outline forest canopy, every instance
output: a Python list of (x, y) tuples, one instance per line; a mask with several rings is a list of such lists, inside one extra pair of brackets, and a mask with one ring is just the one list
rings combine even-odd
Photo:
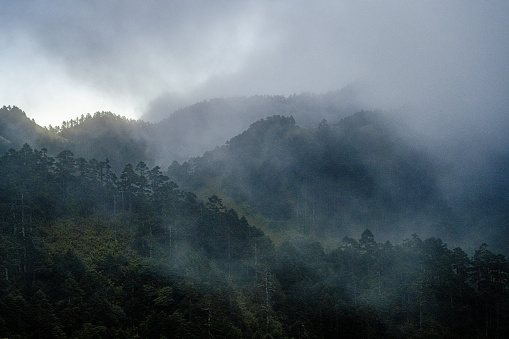
[(376, 241), (373, 233), (367, 229), (357, 238), (344, 237), (336, 248), (326, 249), (318, 242), (307, 239), (290, 239), (276, 244), (214, 194), (202, 202), (193, 193), (181, 191), (158, 167), (149, 168), (145, 163), (127, 164), (121, 173), (115, 174), (106, 161), (77, 158), (68, 150), (51, 157), (46, 149), (36, 150), (26, 144), (18, 150), (11, 150), (0, 159), (0, 257), (3, 274), (0, 284), (0, 335), (8, 337), (199, 337), (256, 338), (269, 336), (282, 338), (299, 337), (506, 337), (509, 331), (508, 263), (505, 256), (491, 252), (488, 245), (483, 244), (470, 256), (460, 248), (451, 249), (437, 237), (421, 240), (417, 234), (399, 244)]

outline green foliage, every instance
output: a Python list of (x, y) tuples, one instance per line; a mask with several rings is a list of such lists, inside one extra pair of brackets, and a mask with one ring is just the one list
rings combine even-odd
[[(341, 245), (328, 249), (310, 237), (289, 237), (277, 246), (259, 229), (254, 227), (219, 195), (213, 194), (203, 203), (192, 193), (183, 191), (156, 167), (150, 169), (144, 161), (126, 165), (117, 179), (107, 161), (77, 159), (71, 151), (62, 151), (54, 158), (25, 144), (17, 151), (13, 149), (0, 158), (0, 304), (0, 336), (29, 338), (182, 337), (264, 338), (397, 337), (506, 337), (509, 333), (509, 266), (505, 256), (492, 253), (484, 243), (471, 258), (460, 248), (450, 249), (438, 238), (422, 240), (416, 235), (398, 245), (377, 242), (374, 233), (366, 229), (358, 239), (344, 237)], [(292, 118), (274, 117), (253, 125), (271, 138), (319, 138), (296, 126)], [(283, 200), (286, 188), (277, 189), (279, 182), (260, 174), (255, 180), (274, 185), (277, 197)], [(282, 162), (268, 167), (276, 173), (285, 166), (284, 147), (277, 151)], [(254, 150), (261, 157), (271, 158), (272, 151), (261, 149)], [(356, 194), (371, 196), (371, 191), (360, 188)], [(286, 181), (289, 192), (297, 193), (292, 182)], [(272, 214), (284, 220), (284, 215), (271, 210)], [(268, 123), (274, 130), (265, 130)]]
[(69, 146), (66, 140), (55, 133), (37, 125), (33, 120), (29, 119), (21, 109), (15, 106), (4, 106), (0, 108), (0, 153), (3, 153), (7, 151), (11, 148), (18, 148), (27, 143), (40, 148), (62, 149), (67, 146)]
[[(174, 329), (183, 336), (202, 337), (207, 333), (219, 333), (236, 338), (241, 331), (229, 321), (231, 315), (223, 311), (236, 306), (228, 298), (222, 297), (224, 304), (216, 303), (217, 296), (224, 295), (230, 281), (236, 280), (240, 289), (250, 281), (256, 265), (250, 253), (252, 247), (256, 246), (259, 260), (273, 250), (262, 232), (252, 227), (232, 209), (225, 208), (217, 196), (211, 198), (212, 204), (206, 206), (189, 193), (182, 192), (156, 167), (149, 170), (142, 161), (134, 168), (128, 163), (118, 181), (109, 169), (108, 163), (74, 157), (71, 151), (62, 151), (55, 159), (25, 144), (19, 151), (12, 150), (0, 159), (0, 175), (5, 179), (0, 182), (1, 211), (0, 226), (0, 262), (2, 269), (0, 328), (0, 335), (31, 337), (120, 337), (126, 335), (148, 337), (169, 335)], [(201, 297), (212, 300), (205, 312)], [(206, 320), (210, 312), (215, 322)], [(204, 325), (197, 328), (194, 321)], [(207, 286), (216, 286), (211, 291)]]
[(154, 158), (147, 151), (150, 143), (149, 138), (149, 124), (141, 121), (131, 120), (121, 116), (108, 112), (96, 112), (96, 113), (62, 122), (61, 128), (55, 129), (58, 135), (70, 141), (69, 148), (72, 152), (88, 158), (105, 158), (111, 160), (110, 166), (114, 171), (119, 172), (126, 163), (136, 163), (141, 160), (154, 164)]
[(306, 235), (329, 236), (360, 231), (358, 225), (370, 225), (376, 231), (390, 228), (394, 233), (413, 221), (414, 230), (425, 229), (432, 223), (443, 223), (450, 220), (450, 215), (443, 207), (435, 176), (435, 167), (429, 158), (419, 149), (408, 146), (390, 125), (390, 121), (379, 112), (362, 112), (349, 117), (334, 125), (323, 122), (315, 128), (305, 128), (297, 126), (293, 117), (275, 116), (260, 120), (252, 124), (248, 130), (230, 140), (227, 145), (181, 164), (174, 163), (169, 167), (168, 176), (177, 181), (184, 187), (203, 196), (218, 192), (237, 207), (248, 206), (243, 212), (252, 217), (260, 216), (273, 231), (296, 231)]

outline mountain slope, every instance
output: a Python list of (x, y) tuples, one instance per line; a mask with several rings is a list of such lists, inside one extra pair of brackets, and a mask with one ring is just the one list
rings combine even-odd
[(169, 170), (169, 175), (184, 187), (193, 191), (219, 192), (237, 204), (251, 206), (251, 215), (262, 215), (274, 229), (296, 229), (301, 232), (330, 233), (358, 232), (359, 228), (368, 227), (389, 237), (416, 232), (420, 234), (430, 234), (430, 227), (436, 227), (451, 217), (440, 198), (433, 161), (423, 152), (411, 147), (399, 136), (388, 120), (380, 113), (363, 111), (346, 118), (336, 125), (330, 125), (324, 120), (318, 127), (306, 128), (297, 126), (293, 117), (274, 116), (254, 123), (243, 133), (231, 139), (227, 145), (178, 165), (174, 163)]
[(226, 141), (247, 129), (252, 122), (274, 115), (292, 115), (299, 126), (314, 126), (324, 119), (334, 122), (361, 109), (356, 100), (355, 92), (352, 88), (348, 87), (340, 91), (318, 94), (304, 93), (287, 97), (281, 96), (260, 96), (228, 98), (219, 98), (197, 103), (179, 110), (160, 122), (152, 125), (150, 135), (158, 140), (154, 145), (152, 152), (161, 163), (170, 163), (174, 160), (183, 161), (195, 156), (199, 156), (217, 146), (223, 145)]
[(305, 93), (288, 97), (278, 96), (261, 96), (214, 99), (197, 103), (180, 110), (157, 123), (147, 123), (141, 120), (133, 120), (108, 112), (98, 112), (64, 122), (61, 127), (49, 129), (70, 142), (68, 148), (78, 156), (86, 158), (109, 159), (112, 166), (118, 173), (124, 164), (143, 161), (150, 165), (168, 166), (173, 160), (184, 161), (195, 156), (199, 156), (217, 146), (222, 145), (229, 139), (247, 129), (252, 122), (270, 115), (281, 114), (295, 116), (300, 126), (316, 125), (322, 118), (337, 121), (354, 111), (357, 106), (353, 90), (347, 88), (341, 91), (319, 94), (309, 94)]
[[(292, 228), (302, 233), (329, 230), (357, 231), (367, 227), (389, 239), (395, 233), (398, 240), (414, 232), (424, 236), (438, 235), (446, 240), (452, 239), (463, 247), (472, 244), (472, 239), (482, 239), (508, 254), (509, 186), (509, 151), (485, 152), (475, 166), (462, 157), (463, 152), (445, 152), (418, 147), (409, 129), (396, 125), (381, 113), (365, 112), (348, 116), (337, 123), (345, 112), (333, 105), (328, 111), (326, 102), (342, 102), (338, 91), (325, 100), (325, 95), (301, 95), (290, 97), (263, 97), (220, 99), (199, 103), (159, 123), (152, 124), (128, 119), (108, 112), (97, 113), (63, 123), (62, 127), (45, 129), (39, 126), (17, 107), (0, 108), (0, 152), (4, 153), (11, 148), (19, 148), (25, 143), (36, 149), (46, 148), (53, 155), (69, 148), (77, 158), (95, 158), (100, 161), (108, 159), (113, 171), (119, 175), (126, 163), (136, 164), (142, 160), (150, 167), (157, 165), (164, 169), (174, 160), (187, 160), (193, 155), (204, 155), (171, 167), (170, 173), (177, 182), (187, 189), (201, 193), (203, 197), (219, 194), (244, 213), (261, 219), (259, 224), (276, 230)], [(265, 113), (296, 112), (303, 122), (280, 116), (261, 120), (233, 135), (249, 118)], [(330, 123), (301, 119), (305, 114), (331, 117)], [(212, 151), (215, 145), (221, 145), (230, 137), (228, 144)], [(435, 156), (441, 152), (450, 156)]]
[(109, 159), (110, 163), (114, 171), (118, 173), (122, 170), (124, 165), (128, 163), (135, 164), (140, 161), (143, 161), (150, 165), (154, 165), (154, 158), (149, 149), (151, 143), (158, 143), (155, 139), (150, 140), (149, 133), (149, 124), (139, 120), (131, 120), (121, 116), (108, 112), (97, 112), (93, 115), (89, 115), (65, 125), (59, 131), (59, 135), (70, 141), (69, 148), (75, 155), (86, 158), (95, 158), (99, 160)]
[[(450, 249), (441, 239), (433, 238), (422, 240), (416, 235), (395, 245), (377, 238), (368, 228), (355, 238), (342, 235), (340, 244), (328, 248), (311, 238), (292, 239), (286, 231), (284, 241), (274, 244), (266, 235), (215, 195), (202, 202), (192, 193), (182, 191), (157, 168), (135, 170), (129, 165), (118, 180), (95, 161), (75, 158), (67, 152), (54, 158), (25, 144), (19, 151), (13, 150), (0, 157), (0, 301), (0, 332), (3, 338), (154, 338), (167, 337), (190, 338), (364, 338), (442, 337), (446, 338), (483, 337), (507, 338), (509, 333), (508, 261), (506, 257), (491, 252), (484, 243), (470, 256), (460, 248)], [(261, 135), (282, 149), (287, 146), (277, 142), (282, 135), (297, 140), (301, 137), (312, 138), (315, 132), (296, 127), (292, 118), (274, 117), (257, 123), (230, 144)], [(347, 124), (354, 135), (373, 117), (357, 115)], [(257, 152), (271, 162), (270, 149), (252, 147), (249, 152)], [(213, 163), (221, 159), (209, 157)], [(321, 131), (327, 133), (325, 122)]]
[(3, 106), (0, 110), (0, 153), (4, 153), (11, 148), (17, 149), (21, 147), (24, 143), (28, 143), (34, 147), (39, 148), (47, 148), (52, 150), (65, 148), (67, 144), (66, 140), (60, 136), (45, 129), (37, 124), (32, 120), (30, 120), (22, 110), (15, 106)]

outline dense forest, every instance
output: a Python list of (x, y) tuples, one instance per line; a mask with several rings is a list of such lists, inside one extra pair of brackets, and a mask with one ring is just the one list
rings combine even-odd
[[(174, 162), (169, 168), (168, 176), (180, 185), (204, 198), (211, 194), (219, 194), (233, 206), (273, 235), (284, 237), (294, 234), (331, 240), (345, 235), (354, 236), (366, 228), (392, 241), (400, 241), (414, 233), (426, 236), (438, 236), (458, 246), (472, 246), (471, 238), (491, 239), (498, 238), (501, 249), (507, 237), (503, 228), (488, 235), (488, 228), (478, 228), (483, 222), (492, 221), (483, 215), (478, 218), (473, 216), (466, 221), (467, 209), (452, 206), (444, 197), (440, 181), (442, 168), (440, 163), (423, 148), (405, 141), (404, 136), (394, 128), (394, 123), (380, 112), (360, 111), (333, 124), (323, 120), (314, 127), (305, 128), (297, 125), (294, 117), (274, 116), (254, 122), (247, 130), (231, 139), (223, 146), (182, 163)], [(489, 210), (492, 218), (496, 215), (502, 220), (508, 200), (504, 196), (509, 186), (499, 179), (497, 187), (490, 187)], [(471, 211), (488, 210), (488, 201), (485, 197), (469, 201)], [(469, 234), (471, 239), (461, 239), (462, 234)]]
[(1, 255), (4, 277), (0, 281), (1, 294), (0, 333), (8, 337), (178, 337), (399, 337), (417, 336), (456, 337), (480, 336), (505, 337), (509, 330), (508, 262), (503, 255), (496, 255), (483, 243), (471, 258), (460, 248), (449, 249), (439, 238), (421, 240), (416, 234), (397, 246), (387, 242), (377, 243), (371, 231), (365, 230), (358, 239), (345, 237), (337, 248), (326, 252), (320, 243), (306, 240), (284, 241), (277, 246), (258, 229), (249, 225), (246, 219), (224, 205), (219, 197), (211, 196), (206, 203), (200, 202), (194, 194), (181, 191), (156, 167), (149, 169), (143, 162), (126, 165), (119, 178), (110, 170), (107, 162), (77, 158), (69, 151), (61, 152), (54, 158), (48, 156), (46, 150), (33, 150), (27, 143), (19, 151), (12, 150), (0, 159), (1, 183)]
[[(66, 122), (57, 128), (40, 128), (16, 107), (1, 108), (0, 133), (5, 150), (0, 162), (0, 338), (274, 338), (483, 337), (506, 338), (509, 334), (509, 265), (504, 254), (486, 244), (486, 237), (470, 238), (469, 249), (443, 240), (472, 231), (462, 215), (443, 198), (439, 187), (440, 164), (423, 149), (408, 143), (381, 112), (361, 112), (330, 122), (324, 119), (315, 126), (297, 124), (295, 117), (275, 115), (257, 121), (222, 146), (181, 163), (174, 161), (168, 169), (157, 166), (140, 131), (155, 127), (141, 121), (133, 121), (105, 112)], [(480, 209), (490, 203), (497, 220), (503, 220), (504, 194), (504, 181), (499, 188), (467, 201)], [(87, 147), (77, 141), (95, 129), (89, 140), (109, 140)], [(503, 176), (506, 158), (497, 158), (498, 175)], [(14, 127), (26, 133), (28, 143), (20, 144), (25, 136), (13, 132)], [(504, 235), (501, 222), (496, 233)]]

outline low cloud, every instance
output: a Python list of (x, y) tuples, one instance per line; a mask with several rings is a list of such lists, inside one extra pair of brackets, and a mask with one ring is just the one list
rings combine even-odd
[[(505, 42), (508, 29), (509, 4), (499, 2), (453, 1), (404, 2), (396, 1), (379, 2), (281, 1), (272, 2), (248, 1), (185, 2), (135, 1), (116, 2), (104, 1), (69, 2), (65, 1), (6, 1), (2, 10), (0, 41), (8, 51), (0, 60), (8, 75), (0, 83), (3, 104), (16, 104), (39, 121), (68, 119), (96, 106), (96, 110), (112, 110), (119, 114), (154, 119), (169, 115), (180, 106), (215, 97), (263, 94), (289, 95), (294, 93), (334, 91), (355, 82), (362, 89), (366, 107), (396, 111), (406, 109), (405, 115), (417, 129), (432, 131), (434, 136), (477, 132), (496, 143), (505, 142), (504, 132), (507, 128), (509, 72), (505, 64), (509, 57), (509, 45)], [(29, 94), (23, 93), (30, 78)], [(49, 112), (51, 104), (59, 109)]]

